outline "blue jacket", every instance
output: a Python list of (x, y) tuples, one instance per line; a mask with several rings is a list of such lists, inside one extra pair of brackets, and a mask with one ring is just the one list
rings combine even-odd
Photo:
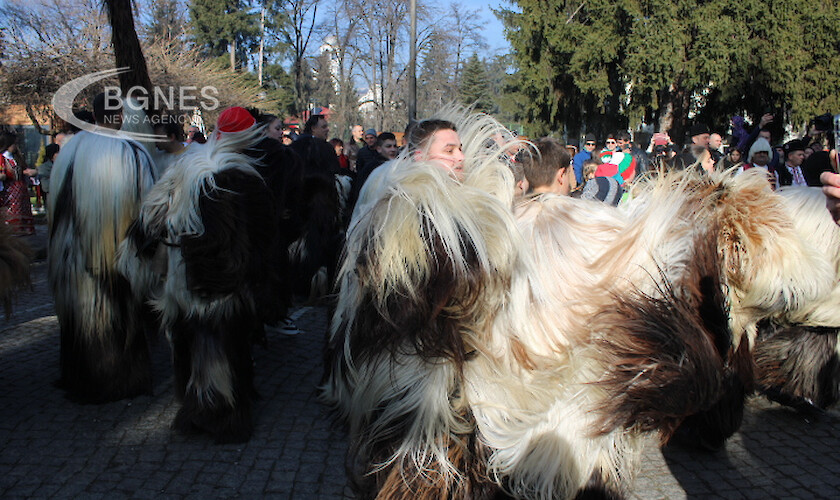
[(584, 149), (578, 153), (574, 156), (573, 161), (573, 167), (575, 175), (577, 181), (577, 185), (583, 185), (582, 171), (582, 167), (584, 162), (592, 158), (592, 154)]

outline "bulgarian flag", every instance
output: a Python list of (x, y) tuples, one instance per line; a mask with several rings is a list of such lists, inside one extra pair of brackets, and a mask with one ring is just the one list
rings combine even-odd
[(635, 174), (636, 162), (632, 155), (623, 152), (605, 151), (600, 154), (602, 164), (597, 167), (595, 174), (596, 177), (612, 177), (622, 186), (627, 182), (631, 180)]

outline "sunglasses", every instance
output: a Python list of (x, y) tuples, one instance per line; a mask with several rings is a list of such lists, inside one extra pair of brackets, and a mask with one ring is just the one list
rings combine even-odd
[(588, 146), (592, 145), (593, 146), (597, 144), (594, 142), (587, 142), (584, 144)]
[(616, 141), (612, 140), (608, 140), (607, 139), (606, 144), (616, 144)]

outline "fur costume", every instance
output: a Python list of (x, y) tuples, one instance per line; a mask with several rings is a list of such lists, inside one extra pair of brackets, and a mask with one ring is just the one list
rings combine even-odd
[[(417, 162), (405, 154), (376, 170), (362, 190), (348, 232), (344, 258), (338, 277), (339, 297), (332, 323), (322, 396), (350, 426), (352, 476), (360, 496), (386, 498), (491, 498), (506, 494), (521, 498), (571, 498), (577, 495), (619, 496), (625, 492), (647, 434), (656, 433), (665, 440), (685, 416), (707, 408), (719, 399), (724, 371), (722, 356), (731, 342), (716, 247), (709, 248), (687, 220), (675, 219), (652, 204), (628, 215), (603, 204), (550, 195), (536, 198), (512, 213), (513, 178), (509, 167), (499, 161), (501, 151), (486, 140), (504, 129), (484, 114), (455, 117), (466, 157), (463, 183), (452, 178), (436, 164)], [(667, 209), (681, 207), (682, 199), (673, 196)], [(671, 247), (659, 249), (654, 242), (671, 239)]]
[[(727, 316), (726, 326), (731, 333), (731, 339), (717, 343), (724, 369), (721, 392), (715, 404), (691, 416), (683, 423), (679, 437), (691, 444), (715, 450), (739, 428), (742, 418), (745, 398), (753, 389), (754, 381), (752, 352), (756, 341), (758, 322), (773, 317), (798, 317), (806, 312), (814, 301), (828, 293), (833, 287), (833, 267), (803, 236), (781, 197), (772, 191), (763, 174), (748, 172), (735, 176), (725, 172), (702, 176), (690, 172), (664, 175), (653, 181), (636, 185), (631, 203), (623, 208), (629, 216), (636, 219), (650, 207), (656, 207), (663, 217), (670, 217), (671, 221), (662, 220), (663, 238), (646, 238), (646, 245), (658, 252), (669, 251), (673, 255), (662, 254), (658, 260), (672, 276), (672, 281), (679, 282), (683, 264), (697, 261), (699, 257), (687, 258), (687, 250), (695, 252), (702, 247), (690, 242), (709, 241), (713, 245), (709, 250), (719, 259), (721, 291), (725, 293)], [(688, 236), (679, 234), (684, 230)]]
[(810, 301), (799, 311), (777, 316), (760, 324), (759, 334), (755, 349), (756, 383), (767, 396), (779, 402), (805, 411), (824, 410), (837, 402), (840, 395), (840, 346), (837, 341), (840, 328), (840, 244), (840, 229), (825, 208), (825, 197), (819, 188), (786, 188), (779, 191), (786, 211), (793, 219), (796, 231), (824, 260), (831, 271), (825, 276), (816, 275), (821, 271), (802, 268), (802, 272), (815, 280), (822, 278), (832, 279), (833, 285), (827, 293)]
[(273, 259), (277, 224), (270, 191), (253, 166), (256, 160), (240, 153), (258, 141), (260, 130), (251, 128), (243, 132), (216, 134), (203, 145), (193, 144), (157, 183), (144, 202), (139, 216), (120, 251), (120, 270), (129, 279), (138, 295), (146, 298), (158, 313), (172, 345), (176, 392), (182, 403), (174, 422), (174, 427), (183, 432), (202, 431), (212, 434), (218, 442), (237, 442), (249, 439), (253, 428), (252, 407), (256, 394), (253, 382), (252, 340), (262, 338), (264, 318), (257, 311), (266, 309), (261, 300), (276, 300), (276, 294), (266, 292), (278, 284)]
[(52, 184), (48, 206), (50, 212), (48, 274), (61, 331), (61, 377), (58, 383), (75, 400), (92, 403), (112, 401), (152, 392), (150, 359), (142, 319), (142, 305), (131, 292), (130, 285), (116, 270), (116, 251), (139, 210), (141, 199), (155, 182), (153, 160), (141, 145), (131, 140), (80, 132), (59, 153), (52, 172)]
[(301, 191), (300, 196), (301, 205), (298, 211), (300, 235), (289, 247), (292, 275), (290, 282), (295, 286), (295, 293), (306, 296), (324, 294), (328, 289), (327, 282), (335, 276), (335, 269), (343, 238), (339, 192), (335, 174), (340, 170), (334, 148), (327, 142), (309, 135), (304, 135), (294, 141), (290, 147), (299, 155), (303, 162)]

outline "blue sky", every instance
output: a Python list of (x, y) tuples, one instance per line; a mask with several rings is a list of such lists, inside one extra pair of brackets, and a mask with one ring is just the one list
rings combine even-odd
[(498, 50), (504, 52), (509, 51), (510, 47), (504, 36), (502, 23), (496, 17), (491, 10), (492, 7), (497, 9), (501, 6), (510, 8), (510, 2), (503, 0), (436, 0), (436, 3), (442, 8), (447, 7), (453, 1), (457, 1), (457, 3), (469, 10), (478, 10), (486, 24), (484, 28), (484, 35), (491, 51), (494, 52)]

